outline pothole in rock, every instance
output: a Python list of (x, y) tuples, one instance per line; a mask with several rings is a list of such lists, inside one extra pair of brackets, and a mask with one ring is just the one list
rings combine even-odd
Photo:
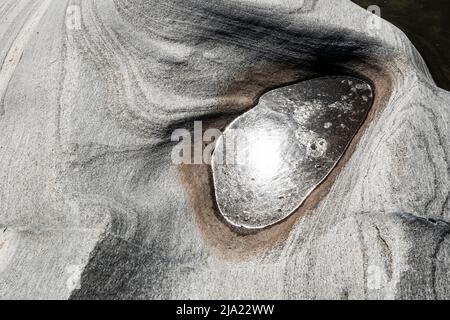
[(217, 205), (224, 218), (232, 225), (240, 228), (257, 229), (268, 227), (284, 219), (294, 212), (314, 189), (328, 176), (344, 153), (356, 133), (363, 123), (372, 104), (373, 96), (371, 86), (363, 80), (350, 77), (327, 77), (310, 80), (273, 90), (263, 95), (260, 99), (258, 105), (235, 120), (227, 127), (217, 143), (212, 159), (212, 169)]

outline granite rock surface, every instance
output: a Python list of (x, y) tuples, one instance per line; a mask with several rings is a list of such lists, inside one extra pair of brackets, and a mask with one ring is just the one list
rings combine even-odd
[[(400, 30), (347, 0), (227, 0), (40, 0), (0, 0), (0, 298), (65, 299), (265, 298), (270, 299), (450, 299), (450, 168), (450, 94), (436, 86), (420, 54)], [(171, 162), (171, 132), (201, 119), (211, 127), (222, 127), (256, 104), (259, 96), (271, 88), (331, 74), (358, 77), (370, 82), (374, 89), (374, 103), (366, 121), (336, 169), (294, 214), (274, 227), (244, 235), (230, 228), (217, 214), (208, 165), (176, 166)]]

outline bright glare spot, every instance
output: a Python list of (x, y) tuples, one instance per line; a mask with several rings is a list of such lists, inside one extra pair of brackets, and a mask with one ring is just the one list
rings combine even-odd
[(247, 173), (259, 181), (266, 181), (272, 179), (277, 175), (282, 163), (281, 151), (282, 137), (280, 134), (272, 133), (260, 132), (260, 134), (255, 134), (252, 138), (248, 140), (248, 144), (246, 150), (246, 156), (247, 166), (250, 171)]

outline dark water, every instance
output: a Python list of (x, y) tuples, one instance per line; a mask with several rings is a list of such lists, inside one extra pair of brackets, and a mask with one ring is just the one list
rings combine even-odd
[(365, 8), (371, 5), (378, 5), (381, 9), (381, 17), (399, 27), (408, 36), (425, 60), (435, 80), (440, 87), (450, 91), (450, 0), (351, 0)]

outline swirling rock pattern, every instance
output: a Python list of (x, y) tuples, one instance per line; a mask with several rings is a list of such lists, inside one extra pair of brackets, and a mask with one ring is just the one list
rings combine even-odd
[[(0, 298), (337, 298), (449, 298), (449, 205), (450, 94), (436, 87), (422, 59), (403, 33), (383, 20), (377, 29), (367, 27), (370, 14), (349, 1), (220, 0), (46, 0), (0, 0), (0, 233)], [(369, 80), (374, 86), (374, 104), (366, 121), (336, 169), (288, 220), (260, 233), (236, 234), (217, 216), (208, 166), (176, 166), (170, 160), (172, 130), (202, 119), (212, 127), (223, 126), (256, 104), (258, 97), (271, 88), (328, 74), (343, 74)]]

